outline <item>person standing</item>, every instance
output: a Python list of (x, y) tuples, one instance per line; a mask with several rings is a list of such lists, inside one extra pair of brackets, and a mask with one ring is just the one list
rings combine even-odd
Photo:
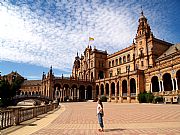
[(104, 131), (103, 127), (104, 129), (103, 118), (104, 114), (103, 109), (103, 105), (101, 100), (100, 99), (96, 102), (98, 103), (97, 106), (97, 111), (98, 121), (100, 125), (101, 130), (100, 128), (99, 130), (100, 132), (104, 132)]

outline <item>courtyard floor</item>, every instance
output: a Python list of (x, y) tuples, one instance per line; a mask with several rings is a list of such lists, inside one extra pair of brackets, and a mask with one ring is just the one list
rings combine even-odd
[(176, 104), (130, 104), (122, 103), (124, 104), (116, 103), (103, 103), (104, 107), (105, 116), (103, 118), (104, 120), (105, 132), (98, 132), (99, 126), (96, 114), (96, 108), (97, 102), (82, 102), (80, 103), (62, 103), (60, 109), (54, 112), (49, 114), (42, 117), (37, 117), (36, 120), (29, 123), (25, 123), (15, 127), (17, 129), (10, 128), (7, 130), (2, 131), (2, 134), (17, 135), (96, 135), (100, 134), (111, 135), (180, 135), (180, 105)]

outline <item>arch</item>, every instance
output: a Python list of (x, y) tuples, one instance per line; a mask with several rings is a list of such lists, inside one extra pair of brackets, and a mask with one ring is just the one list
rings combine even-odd
[(123, 63), (127, 62), (126, 61), (126, 56), (123, 56)]
[(109, 85), (110, 84), (106, 83), (106, 95), (109, 95)]
[(111, 93), (113, 97), (115, 94), (115, 83), (113, 81), (111, 84)]
[(31, 92), (29, 92), (28, 95), (31, 95)]
[(96, 97), (98, 97), (99, 93), (99, 87), (100, 86), (96, 85)]
[(122, 82), (122, 96), (125, 97), (127, 96), (127, 82), (128, 81), (124, 80)]
[(180, 71), (179, 69), (176, 73), (177, 83), (178, 87), (177, 90), (179, 90), (180, 88)]
[(80, 85), (79, 90), (79, 100), (84, 100), (85, 98), (85, 86), (84, 85)]
[(93, 72), (91, 72), (91, 80), (93, 80)]
[(130, 81), (130, 92), (131, 96), (136, 96), (136, 82), (134, 78), (131, 78)]
[(38, 91), (36, 91), (36, 95), (38, 95)]
[(114, 60), (112, 60), (112, 67), (114, 67)]
[(128, 54), (127, 56), (127, 60), (129, 63), (130, 59), (130, 54)]
[(86, 99), (91, 100), (92, 98), (92, 87), (93, 86), (89, 85), (87, 87)]
[(22, 90), (21, 95), (25, 95), (25, 94)]
[(122, 59), (123, 58), (119, 57), (119, 64), (122, 64)]
[[(58, 83), (57, 82), (54, 86), (53, 97), (54, 100), (56, 98), (61, 95), (59, 93), (60, 91), (61, 85)], [(56, 87), (57, 89), (59, 92), (56, 92)]]
[(172, 91), (173, 88), (172, 87), (171, 75), (169, 73), (165, 73), (163, 76), (163, 79), (164, 91)]
[(32, 95), (35, 95), (35, 92), (33, 90)]
[(101, 87), (101, 91), (100, 95), (104, 95), (104, 85), (102, 83), (100, 89)]
[(157, 76), (153, 76), (151, 80), (152, 90), (152, 92), (159, 92), (159, 86), (158, 77)]
[(27, 91), (26, 90), (25, 95), (28, 95)]

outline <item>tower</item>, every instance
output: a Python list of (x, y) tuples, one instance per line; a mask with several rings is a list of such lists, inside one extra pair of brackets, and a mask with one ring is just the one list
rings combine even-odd
[(151, 44), (147, 43), (150, 42), (153, 37), (153, 35), (151, 31), (150, 27), (147, 21), (147, 19), (144, 15), (142, 10), (141, 15), (138, 22), (139, 22), (136, 36), (135, 38), (136, 42), (136, 48), (135, 53), (136, 67), (139, 69), (144, 70), (148, 68), (148, 67), (153, 65), (152, 61), (151, 63), (150, 60), (150, 58), (149, 60), (151, 53), (150, 55), (151, 51), (150, 49)]

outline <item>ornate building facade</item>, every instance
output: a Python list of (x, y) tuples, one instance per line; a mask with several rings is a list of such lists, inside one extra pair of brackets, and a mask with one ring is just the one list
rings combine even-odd
[[(130, 46), (114, 53), (109, 55), (106, 51), (99, 50), (88, 45), (85, 49), (84, 54), (79, 57), (78, 54), (76, 55), (72, 71), (72, 76), (68, 78), (63, 77), (63, 75), (60, 77), (56, 77), (53, 73), (52, 66), (47, 74), (43, 73), (41, 80), (25, 80), (21, 87), (20, 92), (21, 95), (42, 95), (48, 97), (53, 100), (65, 101), (69, 100), (74, 101), (80, 101), (87, 100), (96, 99), (103, 95), (107, 97), (109, 101), (118, 102), (122, 103), (125, 102), (138, 102), (137, 97), (139, 93), (144, 91), (151, 92), (156, 96), (163, 96), (166, 101), (169, 102), (175, 101), (180, 94), (180, 44), (176, 44), (174, 45), (165, 41), (155, 38), (147, 21), (147, 19), (142, 12), (138, 22), (139, 22), (135, 38)], [(8, 77), (11, 81), (14, 74), (10, 74)], [(21, 76), (17, 74), (17, 72), (16, 75)]]
[(94, 81), (96, 86), (95, 93), (96, 98), (104, 94), (110, 101), (121, 102), (137, 102), (137, 96), (140, 92), (149, 91), (153, 92), (156, 95), (163, 96), (167, 100), (175, 100), (180, 93), (180, 44), (174, 45), (168, 42), (155, 38), (147, 21), (147, 20), (142, 11), (139, 21), (137, 32), (135, 39), (132, 44), (128, 47), (112, 54), (108, 54), (106, 51), (102, 51), (95, 48), (93, 50), (90, 45), (85, 49), (84, 54), (75, 58), (74, 65), (72, 71), (72, 77), (80, 79)]

